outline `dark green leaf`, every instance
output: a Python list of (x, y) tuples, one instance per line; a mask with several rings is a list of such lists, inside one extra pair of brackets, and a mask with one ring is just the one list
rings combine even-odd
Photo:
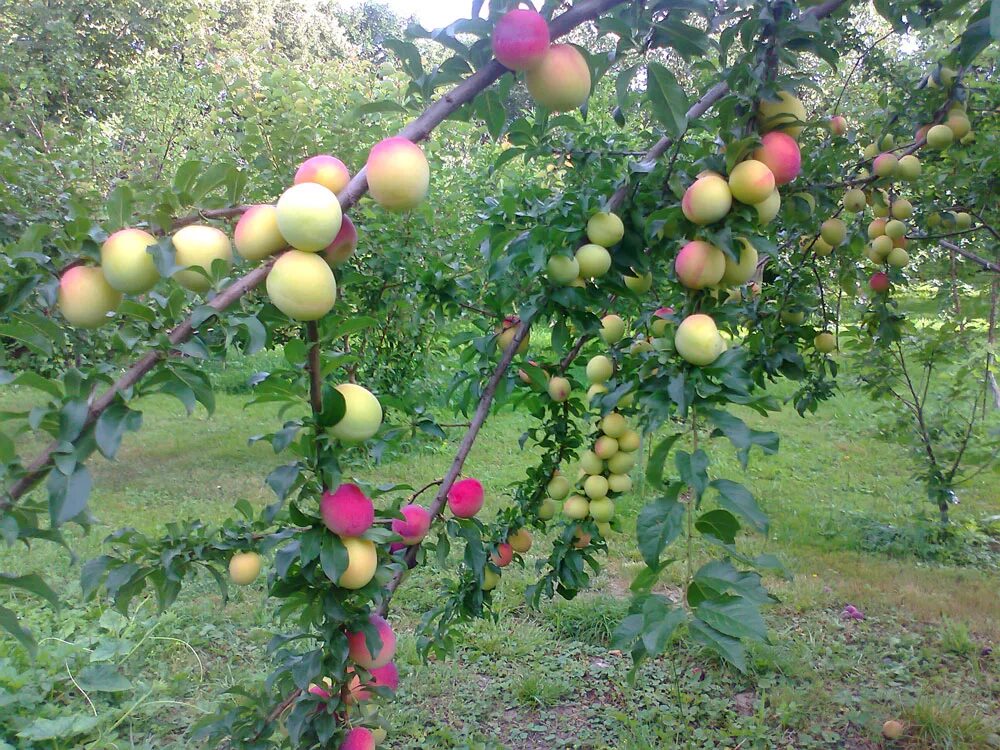
[(687, 506), (677, 500), (676, 488), (671, 495), (663, 497), (643, 507), (639, 514), (636, 525), (639, 550), (646, 564), (651, 567), (657, 567), (660, 562), (660, 556), (665, 548), (678, 537), (683, 529), (684, 516)]
[(761, 511), (755, 499), (748, 489), (741, 484), (725, 479), (712, 480), (711, 485), (719, 494), (718, 503), (725, 508), (739, 515), (760, 531), (766, 534), (769, 527), (768, 517)]
[(692, 640), (698, 642), (742, 672), (746, 672), (746, 658), (745, 649), (739, 640), (716, 630), (696, 617), (689, 622), (688, 630)]
[(740, 527), (738, 520), (728, 510), (716, 509), (703, 514), (695, 521), (695, 527), (701, 534), (713, 537), (727, 544), (733, 544)]
[(664, 65), (652, 61), (647, 67), (647, 95), (652, 106), (653, 114), (663, 126), (666, 133), (675, 138), (683, 134), (687, 127), (687, 118), (686, 113), (689, 107), (686, 95), (674, 76)]

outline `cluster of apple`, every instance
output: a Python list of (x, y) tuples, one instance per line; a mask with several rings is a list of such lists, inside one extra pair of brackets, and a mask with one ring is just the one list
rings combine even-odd
[[(621, 241), (624, 235), (624, 226), (622, 220), (615, 214), (607, 212), (598, 212), (588, 220), (586, 232), (589, 241), (578, 248), (574, 254), (554, 254), (549, 258), (546, 268), (547, 277), (553, 285), (583, 287), (588, 280), (593, 280), (605, 276), (612, 266), (612, 258), (609, 250)], [(651, 284), (651, 275), (648, 280), (644, 277), (625, 277), (626, 284), (633, 285)]]
[(568, 44), (552, 44), (548, 25), (544, 18), (533, 9), (516, 8), (508, 12), (497, 21), (492, 36), (492, 46), (495, 58), (510, 70), (524, 73), (528, 91), (535, 102), (553, 112), (564, 112), (576, 109), (586, 103), (591, 87), (591, 73), (586, 59), (576, 47)]
[[(272, 205), (253, 205), (241, 217), (233, 233), (237, 253), (251, 263), (281, 252), (266, 278), (266, 289), (271, 302), (293, 320), (316, 321), (332, 309), (336, 299), (336, 281), (332, 270), (353, 255), (359, 239), (351, 220), (343, 215), (337, 195), (351, 181), (347, 167), (336, 156), (318, 155), (307, 160), (297, 169), (292, 186)], [(70, 324), (83, 328), (97, 328), (110, 320), (125, 294), (138, 295), (151, 291), (161, 277), (149, 247), (157, 244), (157, 239), (144, 229), (132, 227), (116, 231), (101, 245), (101, 267), (75, 265), (61, 275), (57, 297), (59, 309)], [(381, 206), (394, 211), (410, 210), (425, 199), (429, 184), (429, 165), (420, 147), (405, 138), (393, 137), (373, 146), (365, 166), (370, 193)], [(171, 237), (177, 269), (171, 276), (180, 285), (199, 294), (209, 291), (211, 284), (208, 273), (217, 262), (229, 267), (234, 261), (233, 244), (223, 231), (206, 224), (191, 224), (178, 229)]]

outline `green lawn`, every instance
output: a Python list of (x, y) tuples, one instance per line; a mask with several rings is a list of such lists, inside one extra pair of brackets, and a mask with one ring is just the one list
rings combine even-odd
[[(769, 610), (771, 644), (752, 648), (752, 672), (742, 677), (680, 642), (669, 656), (648, 664), (629, 684), (630, 659), (610, 648), (609, 635), (626, 609), (629, 579), (641, 564), (631, 532), (640, 497), (622, 505), (628, 533), (613, 537), (609, 564), (591, 592), (530, 611), (522, 598), (545, 544), (537, 539), (526, 569), (506, 573), (497, 599), (500, 617), (469, 626), (454, 658), (421, 664), (412, 637), (404, 637), (398, 658), (403, 676), (399, 698), (388, 710), (391, 748), (671, 748), (880, 748), (878, 729), (886, 718), (900, 717), (909, 724), (908, 742), (894, 747), (987, 748), (999, 742), (1000, 666), (988, 649), (1000, 639), (1000, 577), (987, 558), (978, 565), (942, 566), (918, 548), (891, 556), (872, 550), (869, 530), (888, 524), (909, 529), (916, 514), (932, 511), (912, 475), (914, 467), (904, 449), (887, 441), (863, 396), (848, 391), (805, 420), (788, 410), (767, 420), (747, 419), (781, 434), (781, 451), (771, 458), (754, 453), (746, 478), (773, 521), (769, 539), (745, 537), (746, 548), (778, 553), (796, 577), (768, 582), (782, 602)], [(11, 640), (0, 639), (0, 750), (15, 748), (187, 748), (186, 727), (214, 708), (223, 690), (246, 678), (262, 680), (269, 670), (264, 653), (271, 617), (262, 582), (236, 592), (225, 607), (208, 579), (192, 582), (171, 611), (159, 617), (151, 600), (142, 601), (126, 619), (99, 603), (81, 604), (75, 565), (63, 549), (40, 543), (27, 556), (22, 548), (0, 550), (0, 571), (42, 571), (68, 600), (58, 615), (26, 597), (12, 603), (42, 641), (38, 662), (30, 664)], [(273, 428), (276, 413), (269, 407), (244, 408), (245, 396), (222, 395), (215, 416), (185, 416), (177, 402), (157, 398), (144, 403), (145, 429), (127, 437), (117, 462), (94, 459), (93, 509), (101, 524), (87, 536), (71, 530), (71, 546), (82, 560), (100, 553), (106, 532), (127, 524), (153, 533), (169, 520), (196, 516), (219, 522), (242, 497), (257, 505), (272, 501), (262, 479), (278, 461), (268, 445), (247, 446), (247, 437)], [(519, 477), (529, 459), (517, 448), (523, 417), (506, 412), (492, 418), (470, 456), (466, 470), (492, 489), (488, 510), (506, 502), (499, 490)], [(453, 439), (357, 472), (364, 478), (417, 484), (442, 475), (462, 431), (450, 430)], [(440, 571), (424, 568), (407, 579), (390, 616), (405, 636), (436, 597)], [(965, 489), (954, 518), (963, 522), (999, 512), (994, 475), (984, 474)], [(736, 478), (741, 472), (729, 443), (717, 442), (711, 448), (715, 472)], [(839, 612), (849, 602), (866, 613), (862, 622), (843, 622)], [(57, 716), (73, 739), (47, 740)], [(8, 391), (0, 399), (6, 403), (25, 395)]]

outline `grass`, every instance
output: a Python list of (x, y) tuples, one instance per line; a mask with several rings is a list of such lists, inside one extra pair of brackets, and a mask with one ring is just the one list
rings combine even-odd
[[(901, 718), (909, 726), (905, 741), (884, 747), (986, 749), (999, 740), (1000, 669), (989, 651), (1000, 638), (1000, 578), (990, 565), (942, 565), (895, 548), (891, 557), (866, 546), (866, 523), (908, 528), (927, 505), (906, 450), (885, 440), (865, 398), (849, 390), (807, 420), (787, 411), (768, 419), (746, 416), (753, 427), (779, 431), (783, 446), (775, 457), (755, 454), (744, 477), (728, 443), (712, 444), (713, 474), (747, 482), (773, 520), (769, 539), (745, 537), (746, 549), (779, 554), (796, 577), (767, 581), (782, 602), (768, 611), (772, 643), (752, 647), (751, 674), (738, 675), (680, 642), (665, 657), (643, 666), (630, 684), (628, 655), (611, 650), (610, 635), (626, 610), (629, 580), (640, 564), (632, 533), (641, 498), (633, 497), (621, 506), (627, 533), (615, 536), (606, 569), (589, 592), (530, 611), (522, 594), (546, 545), (537, 540), (524, 569), (508, 569), (497, 597), (498, 619), (469, 625), (453, 658), (421, 663), (411, 634), (422, 613), (436, 600), (441, 570), (415, 570), (395, 602), (392, 617), (402, 636), (398, 660), (403, 677), (399, 700), (386, 708), (392, 748), (649, 748), (653, 747), (882, 748), (879, 729), (886, 718)], [(169, 612), (158, 616), (148, 599), (123, 618), (100, 602), (79, 602), (78, 568), (59, 547), (36, 544), (28, 556), (20, 549), (0, 549), (0, 571), (44, 571), (68, 603), (58, 614), (18, 594), (4, 595), (43, 641), (38, 661), (31, 665), (9, 639), (0, 642), (0, 748), (171, 748), (191, 747), (184, 733), (201, 716), (214, 711), (222, 692), (239, 681), (261, 682), (269, 670), (264, 651), (272, 621), (262, 583), (237, 591), (224, 607), (209, 580), (194, 580)], [(101, 553), (107, 532), (126, 524), (154, 534), (170, 519), (196, 517), (218, 523), (241, 497), (258, 506), (272, 499), (261, 479), (278, 460), (266, 444), (247, 445), (248, 436), (270, 430), (278, 417), (271, 406), (244, 408), (245, 395), (221, 395), (216, 416), (186, 416), (175, 402), (155, 397), (144, 404), (145, 429), (127, 437), (117, 461), (92, 460), (96, 488), (91, 503), (100, 524), (88, 536), (71, 529), (70, 544), (82, 560)], [(466, 467), (489, 488), (501, 488), (520, 477), (528, 458), (517, 448), (524, 418), (506, 411), (490, 420)], [(367, 479), (418, 485), (442, 475), (461, 432), (454, 429), (450, 440), (396, 457), (382, 466), (358, 464), (355, 473)], [(985, 474), (964, 488), (957, 521), (998, 513), (995, 486)], [(65, 719), (62, 740), (27, 739), (18, 732), (44, 738), (48, 721)], [(845, 622), (838, 615), (847, 602), (864, 611), (866, 620)], [(246, 367), (221, 374), (238, 392)], [(494, 492), (487, 513), (507, 500)], [(24, 396), (8, 390), (0, 399), (6, 403)]]

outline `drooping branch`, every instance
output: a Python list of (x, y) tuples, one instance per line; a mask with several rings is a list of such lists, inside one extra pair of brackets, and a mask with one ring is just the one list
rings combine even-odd
[(953, 243), (943, 240), (939, 242), (942, 247), (950, 251), (958, 254), (979, 265), (984, 269), (996, 273), (1000, 273), (1000, 264), (989, 260), (967, 250)]

